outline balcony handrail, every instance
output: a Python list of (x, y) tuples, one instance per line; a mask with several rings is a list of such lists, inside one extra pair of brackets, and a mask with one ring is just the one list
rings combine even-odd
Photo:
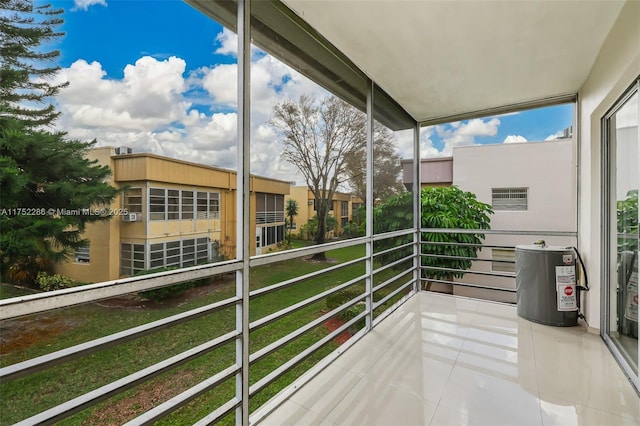
[(255, 290), (250, 292), (249, 296), (253, 298), (262, 296), (267, 294), (293, 285), (324, 274), (324, 273), (333, 272), (366, 260), (366, 257), (361, 257), (316, 271), (293, 278), (270, 286)]
[(535, 230), (532, 231), (528, 230), (506, 230), (484, 229), (470, 229), (448, 228), (421, 228), (419, 232), (438, 233), (447, 233), (470, 234), (502, 235), (513, 235), (548, 236), (571, 237), (577, 237), (577, 231), (568, 231), (546, 230), (539, 231)]
[(242, 262), (234, 260), (213, 264), (196, 266), (115, 280), (35, 294), (0, 300), (0, 321), (48, 311), (102, 300), (122, 295), (155, 289), (194, 280), (201, 279), (236, 271), (242, 269)]
[[(124, 426), (136, 426), (153, 424), (168, 414), (182, 407), (232, 377), (240, 371), (239, 365), (233, 365), (214, 375), (174, 397), (155, 407), (126, 423)], [(239, 406), (241, 402), (235, 398), (232, 399), (207, 416), (207, 420), (206, 424), (211, 424), (220, 419)]]
[(202, 344), (141, 370), (73, 399), (44, 411), (19, 422), (15, 426), (25, 426), (44, 423), (52, 423), (67, 418), (72, 415), (133, 387), (198, 357), (210, 352), (234, 340), (241, 334), (235, 330), (210, 341)]
[(233, 297), (188, 311), (145, 324), (87, 342), (83, 343), (32, 359), (0, 368), (0, 381), (11, 381), (25, 376), (68, 361), (86, 355), (124, 343), (147, 335), (221, 310), (239, 303), (239, 298)]

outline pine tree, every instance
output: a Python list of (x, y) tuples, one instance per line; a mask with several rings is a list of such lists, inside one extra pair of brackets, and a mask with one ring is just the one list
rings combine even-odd
[(86, 244), (82, 234), (87, 223), (109, 219), (109, 217), (88, 214), (70, 215), (60, 214), (61, 209), (93, 209), (110, 204), (118, 190), (106, 183), (110, 169), (86, 158), (87, 151), (96, 143), (65, 140), (66, 134), (52, 129), (59, 114), (53, 101), (55, 96), (66, 84), (52, 84), (51, 79), (60, 68), (52, 64), (59, 55), (58, 50), (46, 50), (46, 45), (64, 35), (55, 28), (62, 23), (62, 10), (53, 10), (50, 5), (34, 7), (32, 0), (0, 0), (0, 252), (2, 275), (10, 280), (30, 284), (38, 271), (67, 258), (71, 251)]

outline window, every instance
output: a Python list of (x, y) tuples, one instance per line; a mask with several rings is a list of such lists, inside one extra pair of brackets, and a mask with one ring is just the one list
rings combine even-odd
[(196, 198), (197, 200), (197, 219), (216, 219), (220, 217), (220, 194), (217, 192), (197, 192)]
[(164, 243), (155, 243), (150, 245), (150, 269), (162, 268), (164, 265)]
[(90, 249), (88, 244), (87, 246), (83, 247), (79, 247), (75, 249), (74, 254), (74, 262), (77, 263), (89, 264), (90, 262)]
[(515, 273), (515, 251), (511, 249), (492, 249), (492, 271), (501, 272), (508, 272)]
[(217, 219), (220, 218), (220, 201), (219, 203), (220, 194), (216, 192), (210, 192), (209, 195), (209, 205), (208, 210), (209, 214), (209, 218), (213, 219)]
[(180, 190), (173, 190), (169, 189), (167, 192), (167, 204), (168, 220), (175, 220), (180, 218)]
[(149, 194), (150, 194), (149, 201), (149, 216), (150, 220), (166, 220), (165, 190), (166, 189), (155, 188), (151, 188)]
[(121, 275), (128, 276), (136, 275), (137, 273), (146, 269), (145, 264), (145, 248), (144, 244), (125, 243), (121, 243)]
[(256, 193), (256, 224), (284, 222), (284, 195), (280, 194)]
[(220, 194), (217, 192), (207, 192), (186, 190), (155, 188), (151, 188), (149, 201), (150, 217), (151, 220), (192, 220), (195, 214), (197, 219), (220, 218)]
[[(218, 259), (212, 255), (218, 256), (217, 245), (213, 244), (209, 238), (205, 237), (201, 238), (152, 243), (149, 246), (149, 269), (168, 268), (178, 268), (191, 266), (208, 263), (213, 259)], [(139, 271), (144, 270), (144, 245), (133, 245), (129, 243), (121, 243), (121, 275), (134, 275)]]
[(124, 198), (123, 207), (129, 211), (127, 212), (138, 213), (142, 213), (142, 188), (131, 188), (124, 191)]
[(262, 238), (261, 242), (263, 247), (275, 244), (284, 240), (285, 230), (283, 225), (279, 225), (275, 226), (266, 226), (261, 228)]
[(342, 201), (341, 204), (341, 226), (343, 227), (347, 225), (349, 220), (348, 213), (348, 202), (346, 201)]
[(528, 198), (528, 188), (492, 188), (492, 206), (494, 210), (521, 211), (525, 211), (529, 208), (527, 204)]
[(194, 215), (194, 195), (193, 191), (181, 191), (181, 200), (182, 204), (181, 215), (181, 219), (193, 219)]

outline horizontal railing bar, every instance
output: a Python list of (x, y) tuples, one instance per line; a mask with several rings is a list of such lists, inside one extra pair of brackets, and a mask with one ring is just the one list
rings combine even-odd
[(254, 331), (271, 323), (287, 315), (323, 299), (329, 295), (336, 293), (341, 290), (351, 286), (364, 279), (364, 274), (363, 276), (357, 277), (351, 280), (297, 303), (289, 306), (274, 313), (264, 317), (249, 324), (250, 331)]
[(422, 253), (421, 256), (435, 258), (449, 259), (458, 260), (463, 260), (480, 261), (500, 263), (508, 263), (515, 264), (515, 260), (498, 260), (482, 258), (472, 257), (445, 255), (438, 254)]
[(140, 292), (193, 280), (200, 279), (235, 271), (242, 267), (242, 263), (234, 260), (213, 265), (204, 265), (115, 280), (41, 293), (22, 296), (0, 300), (0, 320), (4, 320), (66, 307), (102, 300), (121, 295)]
[(389, 294), (377, 302), (374, 302), (373, 307), (373, 309), (376, 309), (382, 305), (396, 295), (407, 288), (409, 286), (413, 284), (413, 279), (411, 279)]
[(374, 257), (382, 255), (391, 252), (405, 248), (409, 248), (415, 244), (416, 243), (412, 241), (407, 243), (406, 243), (399, 246), (392, 247), (388, 249), (382, 250), (384, 251), (374, 252), (373, 255)]
[(483, 271), (469, 270), (465, 270), (453, 268), (448, 268), (429, 266), (421, 266), (421, 270), (432, 270), (450, 272), (458, 272), (466, 274), (470, 274), (490, 276), (509, 278), (515, 278), (515, 274), (511, 273), (489, 272)]
[(372, 274), (376, 274), (384, 271), (400, 264), (408, 261), (412, 261), (414, 257), (414, 256), (413, 252), (407, 256), (385, 265), (381, 267), (374, 270)]
[(292, 285), (321, 275), (341, 269), (366, 260), (366, 257), (361, 257), (326, 268), (303, 275), (266, 287), (255, 290), (249, 293), (251, 298), (256, 298)]
[(149, 425), (162, 418), (168, 414), (180, 408), (232, 377), (240, 371), (241, 367), (237, 365), (233, 365), (205, 380), (148, 411), (126, 423), (125, 426), (130, 426)]
[(66, 418), (76, 413), (123, 392), (187, 362), (203, 355), (236, 339), (241, 334), (235, 330), (226, 334), (139, 371), (54, 407), (22, 421), (16, 424), (23, 426), (46, 423), (52, 423)]
[(234, 397), (226, 403), (218, 408), (208, 415), (194, 424), (194, 426), (207, 426), (215, 423), (231, 412), (237, 408), (241, 405), (242, 401)]
[(479, 229), (437, 228), (421, 228), (419, 232), (440, 233), (477, 234), (498, 235), (511, 235), (534, 236), (540, 235), (547, 236), (556, 236), (577, 237), (577, 231), (554, 231), (550, 230), (542, 231), (506, 230), (483, 229)]
[(183, 323), (237, 304), (240, 300), (236, 298), (230, 298), (182, 313), (129, 329), (45, 355), (5, 367), (0, 369), (0, 381), (10, 381), (45, 369), (100, 350), (106, 349), (131, 340), (142, 337), (151, 333)]
[(366, 312), (363, 312), (336, 329), (285, 363), (273, 371), (268, 375), (264, 377), (250, 387), (249, 393), (251, 397), (263, 389), (277, 379), (320, 349), (351, 326), (365, 317)]
[(413, 265), (410, 269), (403, 271), (392, 277), (386, 280), (382, 283), (374, 287), (373, 286), (372, 292), (374, 293), (379, 290), (385, 287), (389, 284), (397, 280), (403, 276), (409, 273), (412, 273), (417, 268)]
[(363, 244), (368, 240), (365, 236), (356, 238), (306, 247), (256, 256), (250, 257), (250, 267), (254, 267), (297, 258), (333, 250)]
[(426, 246), (436, 246), (438, 245), (451, 246), (474, 247), (489, 248), (508, 249), (515, 250), (515, 246), (499, 245), (490, 245), (479, 243), (478, 244), (472, 243), (445, 242), (426, 241), (421, 241), (421, 245)]
[(422, 281), (439, 283), (446, 284), (450, 284), (460, 286), (476, 288), (481, 289), (501, 291), (515, 293), (517, 289), (503, 288), (495, 287), (477, 284), (473, 284), (469, 283), (452, 281), (426, 278), (421, 278)]
[(378, 241), (386, 239), (394, 238), (407, 235), (415, 234), (415, 232), (416, 232), (414, 228), (410, 228), (410, 229), (401, 230), (388, 232), (385, 233), (375, 234), (372, 237), (373, 241)]
[(299, 328), (267, 346), (250, 355), (250, 363), (256, 362), (281, 348), (283, 346), (300, 336), (308, 332), (321, 325), (329, 319), (335, 316), (344, 310), (356, 304), (367, 296), (363, 293), (340, 306), (325, 314), (313, 321)]

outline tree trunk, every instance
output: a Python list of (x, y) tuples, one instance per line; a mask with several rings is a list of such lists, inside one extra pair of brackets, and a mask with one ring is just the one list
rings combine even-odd
[(312, 261), (325, 262), (327, 261), (326, 254), (326, 252), (321, 252), (313, 255), (311, 258)]

